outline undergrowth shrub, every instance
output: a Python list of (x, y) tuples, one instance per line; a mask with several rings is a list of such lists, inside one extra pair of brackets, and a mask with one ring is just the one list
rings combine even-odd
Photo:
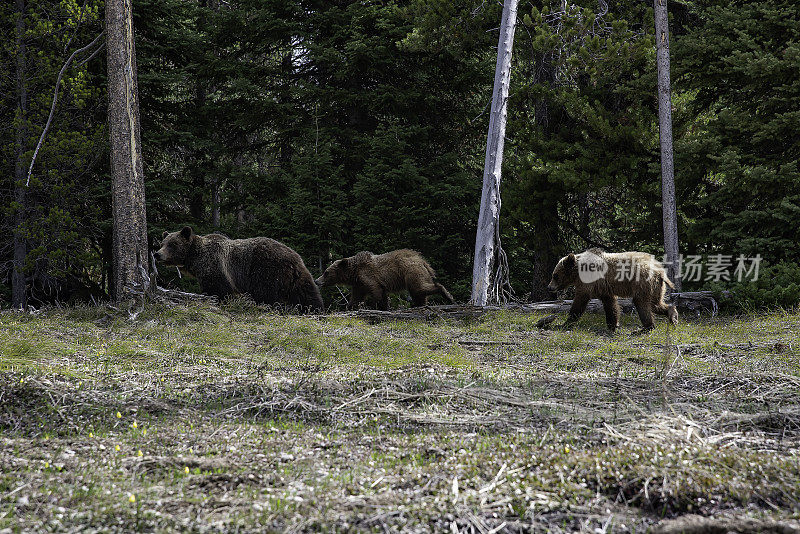
[(800, 265), (787, 262), (783, 262), (761, 269), (757, 280), (745, 280), (711, 284), (708, 288), (716, 292), (730, 291), (731, 298), (721, 300), (722, 305), (726, 308), (741, 311), (750, 311), (779, 308), (793, 308), (800, 304)]

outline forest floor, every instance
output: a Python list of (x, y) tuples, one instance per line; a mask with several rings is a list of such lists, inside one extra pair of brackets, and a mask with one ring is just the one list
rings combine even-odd
[(534, 324), (545, 315), (501, 311), (470, 320), (370, 322), (344, 315), (309, 317), (271, 313), (239, 300), (223, 306), (149, 306), (133, 320), (104, 308), (81, 307), (27, 314), (0, 313), (0, 531), (316, 531), (320, 530), (488, 532), (800, 532), (800, 313), (778, 313), (735, 317), (689, 318), (674, 329), (661, 322), (650, 335), (632, 337), (639, 321), (626, 315), (620, 334), (605, 336), (602, 315), (588, 315), (570, 330), (538, 330)]

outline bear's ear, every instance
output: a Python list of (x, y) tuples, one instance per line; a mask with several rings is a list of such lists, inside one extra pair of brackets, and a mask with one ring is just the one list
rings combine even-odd
[(164, 231), (162, 235), (162, 240), (164, 239), (168, 236), (168, 232), (166, 231)]
[(347, 269), (349, 265), (349, 260), (348, 258), (344, 258), (340, 260), (339, 265), (340, 268)]
[(571, 253), (566, 257), (565, 261), (565, 265), (569, 267), (576, 264), (576, 258), (574, 254), (575, 253)]
[(193, 234), (193, 229), (189, 226), (184, 226), (180, 234), (183, 238), (188, 239), (186, 240), (190, 239)]

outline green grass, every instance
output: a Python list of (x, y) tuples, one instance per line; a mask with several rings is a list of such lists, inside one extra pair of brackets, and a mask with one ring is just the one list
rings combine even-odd
[(220, 307), (150, 305), (132, 321), (126, 315), (89, 307), (42, 311), (35, 316), (0, 312), (0, 531), (82, 530), (331, 530), (506, 530), (640, 532), (688, 514), (758, 521), (796, 521), (800, 516), (800, 314), (780, 312), (748, 316), (689, 319), (673, 329), (662, 322), (649, 336), (631, 337), (638, 321), (626, 315), (619, 335), (607, 337), (601, 315), (588, 315), (570, 330), (536, 330), (541, 315), (498, 311), (470, 321), (442, 320), (369, 323), (351, 316), (308, 317), (270, 313), (242, 300)]

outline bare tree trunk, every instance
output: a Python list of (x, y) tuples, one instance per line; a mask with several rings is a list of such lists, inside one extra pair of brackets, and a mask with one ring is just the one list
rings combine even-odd
[(118, 301), (124, 298), (128, 287), (148, 288), (148, 251), (144, 184), (139, 125), (139, 107), (131, 0), (106, 0), (105, 18), (107, 34), (107, 56), (109, 101), (108, 118), (110, 135), (113, 212), (113, 280), (111, 286), (112, 298)]
[(499, 234), (500, 185), (507, 112), (507, 103), (509, 90), (511, 61), (517, 14), (518, 0), (505, 0), (500, 31), (489, 128), (487, 142), (481, 202), (476, 238), (471, 299), (471, 303), (480, 306), (486, 306), (497, 249), (497, 238)]
[(677, 226), (677, 216), (673, 158), (672, 120), (671, 109), (669, 39), (667, 0), (654, 0), (657, 53), (658, 87), (659, 117), (661, 155), (663, 220), (664, 242), (668, 275), (675, 285), (677, 291), (681, 291), (681, 279), (678, 271), (679, 249)]
[(23, 160), (25, 152), (27, 137), (27, 122), (28, 102), (26, 72), (27, 63), (25, 35), (25, 0), (16, 0), (15, 10), (17, 15), (16, 28), (17, 61), (16, 66), (16, 86), (18, 102), (18, 117), (16, 139), (15, 183), (14, 194), (15, 207), (14, 214), (12, 293), (12, 307), (20, 309), (26, 307), (26, 282), (24, 270), (26, 260), (27, 246), (24, 234), (24, 229), (26, 214), (26, 205), (25, 164)]

